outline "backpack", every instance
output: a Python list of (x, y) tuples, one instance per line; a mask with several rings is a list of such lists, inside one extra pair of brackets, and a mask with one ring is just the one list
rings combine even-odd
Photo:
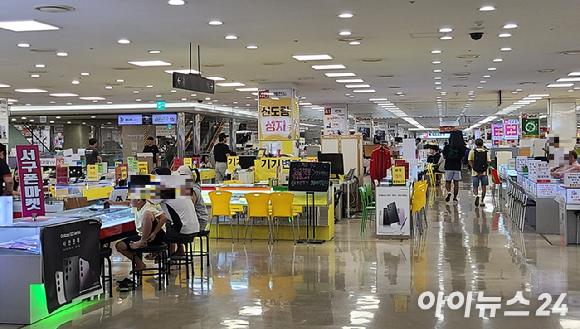
[(487, 157), (488, 159), (487, 151), (480, 152), (476, 150), (473, 150), (474, 154), (473, 166), (473, 170), (478, 173), (483, 173), (487, 172), (488, 166)]

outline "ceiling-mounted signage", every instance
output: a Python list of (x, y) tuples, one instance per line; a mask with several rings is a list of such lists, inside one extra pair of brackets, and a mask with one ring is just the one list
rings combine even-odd
[(187, 74), (174, 72), (172, 81), (173, 81), (172, 87), (176, 88), (199, 92), (211, 94), (215, 94), (215, 85), (214, 81), (209, 79), (205, 78), (198, 74)]
[(177, 114), (173, 113), (169, 113), (165, 114), (152, 114), (152, 124), (155, 125), (160, 125), (177, 124)]
[(142, 125), (143, 123), (143, 116), (140, 114), (133, 114), (131, 115), (118, 115), (118, 125)]

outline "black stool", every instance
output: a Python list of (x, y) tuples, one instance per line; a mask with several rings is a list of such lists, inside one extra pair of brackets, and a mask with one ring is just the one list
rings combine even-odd
[[(113, 284), (112, 265), (111, 259), (112, 253), (112, 249), (108, 247), (103, 247), (100, 251), (100, 262), (101, 276), (103, 284), (103, 288), (105, 291), (105, 286), (108, 281), (109, 287), (109, 296), (113, 298), (112, 288)], [(109, 271), (105, 272), (105, 259), (108, 263), (108, 270)]]
[(192, 277), (194, 272), (193, 253), (193, 249), (192, 244), (196, 236), (197, 235), (193, 234), (189, 237), (185, 238), (178, 238), (170, 237), (165, 239), (165, 242), (169, 244), (180, 244), (184, 245), (185, 253), (185, 259), (170, 259), (171, 264), (168, 265), (168, 272), (170, 272), (171, 265), (178, 265), (180, 270), (182, 265), (186, 267), (186, 278), (189, 279), (190, 277), (190, 268), (191, 266)]
[[(192, 251), (192, 256), (199, 256), (200, 258), (200, 266), (202, 274), (203, 274), (204, 268), (204, 255), (207, 259), (207, 264), (208, 268), (210, 265), (209, 254), (210, 256), (209, 249), (209, 237), (210, 231), (208, 230), (204, 230), (197, 233), (194, 238), (199, 238), (200, 242), (199, 243), (200, 246), (199, 251)], [(206, 240), (206, 249), (204, 252), (203, 239), (204, 237)]]
[[(132, 268), (134, 287), (135, 288), (138, 283), (137, 278), (142, 285), (142, 276), (153, 276), (158, 275), (159, 289), (160, 291), (162, 287), (162, 283), (168, 283), (168, 270), (167, 266), (168, 262), (168, 246), (166, 243), (162, 243), (162, 244), (154, 246), (148, 246), (135, 250), (133, 259), (132, 260)], [(135, 257), (139, 256), (142, 260), (143, 253), (157, 253), (159, 261), (156, 267), (150, 268), (143, 270), (135, 270)], [(143, 273), (145, 272), (152, 272), (150, 273)]]

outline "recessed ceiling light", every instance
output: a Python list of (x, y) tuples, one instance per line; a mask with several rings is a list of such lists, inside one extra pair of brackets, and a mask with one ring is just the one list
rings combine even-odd
[(293, 55), (292, 57), (297, 60), (300, 61), (306, 61), (325, 60), (331, 60), (334, 58), (330, 55), (326, 54), (321, 54), (319, 55)]
[(238, 39), (238, 36), (234, 35), (229, 35), (225, 36), (225, 39), (228, 40), (234, 40)]
[(432, 64), (437, 65), (443, 63), (440, 61), (432, 61)]
[(336, 82), (339, 83), (362, 83), (365, 81), (362, 79), (337, 79)]
[(55, 104), (57, 102), (53, 100), (48, 103), (52, 104)]
[(514, 23), (507, 23), (509, 24), (505, 24), (503, 27), (503, 29), (514, 29), (518, 27), (518, 25)]
[(128, 62), (129, 64), (141, 67), (153, 67), (166, 66), (170, 66), (173, 64), (171, 63), (160, 60), (152, 60), (150, 61), (132, 61)]
[(105, 86), (105, 89), (109, 89), (109, 90), (114, 88), (111, 86)]
[(225, 81), (226, 79), (222, 77), (217, 77), (218, 76), (214, 77), (205, 77), (208, 79), (216, 81)]
[(155, 86), (151, 85), (147, 85), (146, 88), (152, 88)]
[(157, 98), (163, 97), (160, 95), (156, 95)]
[(33, 20), (25, 20), (21, 21), (8, 21), (0, 22), (0, 29), (4, 29), (16, 32), (44, 31), (53, 30), (59, 30), (59, 27), (45, 23)]
[(434, 77), (434, 80), (440, 80), (443, 78), (441, 77)]
[(338, 17), (341, 18), (352, 18), (354, 15), (351, 13), (341, 13), (343, 14), (339, 14)]
[(15, 89), (16, 92), (25, 93), (43, 93), (47, 92), (46, 90), (34, 88), (23, 88), (19, 89)]
[(483, 78), (491, 78), (491, 75), (484, 75)]
[(158, 54), (162, 52), (159, 50), (149, 50), (148, 53), (151, 54)]
[(436, 54), (440, 54), (443, 52), (440, 50), (433, 50), (429, 53)]
[(245, 92), (257, 92), (258, 90), (258, 88), (256, 87), (252, 87), (248, 88), (236, 88), (236, 91)]
[(89, 96), (87, 97), (79, 97), (79, 99), (83, 100), (94, 101), (105, 100), (105, 98), (103, 97), (93, 96)]
[(503, 62), (503, 59), (499, 58), (495, 58), (494, 60), (493, 58), (493, 62), (497, 62), (495, 63), (499, 62)]
[(440, 69), (436, 69), (432, 71), (435, 73), (440, 73), (443, 71)]
[(479, 8), (479, 11), (483, 11), (484, 12), (488, 11), (492, 11), (496, 10), (496, 7), (489, 5), (485, 6), (483, 6)]
[(373, 89), (372, 89), (354, 89), (353, 92), (358, 93), (373, 93), (377, 91)]
[(248, 45), (246, 48), (251, 50), (258, 49), (258, 46), (256, 45)]
[(353, 77), (357, 75), (354, 73), (340, 73), (336, 72), (338, 73), (325, 73), (326, 76), (330, 78), (343, 77)]
[(353, 41), (349, 42), (349, 46), (350, 45), (354, 46), (361, 45), (361, 42), (359, 41)]
[(437, 90), (441, 90), (443, 88), (439, 86), (434, 88)]
[(51, 93), (50, 96), (55, 97), (77, 97), (78, 95), (79, 94), (71, 93)]
[(316, 70), (324, 70), (341, 69), (346, 69), (346, 67), (344, 65), (340, 64), (330, 64), (326, 65), (312, 65), (311, 67)]
[(483, 80), (478, 82), (481, 84), (484, 84), (488, 81)]
[(341, 31), (340, 33), (339, 31), (339, 35), (344, 36), (349, 36), (353, 33), (349, 31)]
[(141, 102), (143, 100), (140, 99), (136, 99), (136, 102)]
[(245, 86), (245, 84), (237, 82), (233, 82), (229, 83), (217, 83), (218, 86), (225, 87), (241, 87)]
[(181, 101), (187, 101), (187, 98), (181, 98)]
[(116, 82), (122, 83), (123, 81), (124, 83), (124, 79), (117, 79)]
[(572, 72), (567, 75), (569, 76), (580, 76), (580, 72)]
[(514, 89), (518, 92), (520, 92), (524, 90), (520, 88), (516, 88), (518, 89)]
[(435, 81), (434, 84), (436, 85), (440, 85), (443, 83), (439, 81)]
[(448, 33), (453, 31), (453, 29), (451, 28), (442, 28), (438, 30), (440, 31), (438, 32), (444, 33)]
[(451, 36), (446, 35), (439, 38), (442, 40), (451, 40), (454, 38)]
[[(67, 121), (67, 124), (71, 124), (71, 121)], [(73, 105), (71, 103), (67, 103), (67, 105)]]
[(507, 38), (512, 36), (512, 34), (508, 33), (502, 33), (498, 35), (498, 37), (503, 38)]
[(134, 94), (138, 94), (140, 92), (138, 90), (134, 90), (133, 92)]
[(36, 64), (35, 67), (38, 68), (45, 68), (46, 67), (45, 64)]
[(81, 83), (77, 80), (73, 80), (71, 83), (77, 85)]
[(344, 86), (347, 88), (370, 88), (370, 85), (368, 84), (358, 84), (348, 85), (348, 84)]
[(169, 0), (167, 3), (170, 5), (174, 6), (178, 6), (186, 4), (184, 0)]
[(213, 20), (207, 23), (210, 25), (215, 26), (223, 25), (223, 22), (218, 20)]
[(177, 93), (177, 90), (172, 89), (170, 92), (173, 93)]
[(120, 44), (130, 44), (131, 42), (130, 40), (126, 39), (119, 39), (118, 42)]
[(16, 45), (21, 48), (26, 48), (30, 47), (30, 44), (24, 43), (20, 43)]
[(196, 95), (198, 94), (192, 94), (189, 96), (194, 97), (198, 96)]
[(68, 55), (68, 53), (64, 52), (58, 52), (57, 51), (56, 56), (61, 57), (67, 57)]
[(499, 51), (507, 52), (512, 50), (512, 48), (508, 47), (504, 47), (499, 49), (501, 50)]
[(498, 69), (496, 68), (491, 67), (486, 70), (490, 71), (495, 71)]
[(481, 86), (477, 86), (477, 89), (482, 89), (485, 87)]
[(580, 77), (574, 77), (570, 78), (560, 78), (555, 81), (557, 82), (580, 82)]
[(30, 77), (33, 78), (39, 78), (40, 76), (40, 74), (31, 74)]
[(247, 99), (251, 99), (253, 97), (249, 96), (244, 97)]

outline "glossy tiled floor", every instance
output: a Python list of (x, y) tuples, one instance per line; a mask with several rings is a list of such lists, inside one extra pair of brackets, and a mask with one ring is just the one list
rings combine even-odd
[[(242, 243), (212, 240), (211, 274), (202, 284), (198, 276), (192, 281), (185, 280), (184, 276), (174, 276), (170, 286), (162, 292), (155, 290), (155, 279), (146, 280), (143, 287), (132, 293), (115, 293), (114, 298), (86, 303), (81, 311), (64, 312), (33, 325), (41, 328), (316, 328), (580, 328), (580, 314), (577, 306), (580, 293), (580, 248), (574, 246), (560, 247), (557, 236), (544, 236), (519, 231), (502, 215), (500, 201), (494, 206), (489, 196), (484, 207), (476, 211), (468, 183), (463, 183), (459, 205), (446, 205), (441, 190), (433, 191), (427, 215), (429, 226), (421, 239), (400, 241), (377, 240), (374, 236), (374, 229), (368, 229), (364, 236), (360, 236), (360, 219), (344, 220), (337, 225), (335, 240), (319, 245), (294, 245), (289, 242), (279, 242), (270, 250), (265, 242)], [(434, 309), (422, 310), (418, 307), (419, 294), (426, 291), (443, 292), (447, 296), (453, 292), (472, 292), (475, 299), (477, 290), (487, 296), (502, 297), (502, 305), (493, 318), (487, 311), (482, 318), (473, 301), (470, 317), (464, 318), (465, 309), (452, 310), (446, 305), (438, 318)], [(537, 297), (542, 293), (549, 293), (555, 296), (568, 291), (569, 314), (536, 317), (535, 312), (541, 304)], [(531, 301), (529, 306), (517, 305), (507, 307), (505, 303), (521, 290), (524, 297)], [(529, 310), (531, 317), (505, 317), (504, 310)], [(128, 262), (116, 262), (115, 273), (119, 279), (128, 273)]]

